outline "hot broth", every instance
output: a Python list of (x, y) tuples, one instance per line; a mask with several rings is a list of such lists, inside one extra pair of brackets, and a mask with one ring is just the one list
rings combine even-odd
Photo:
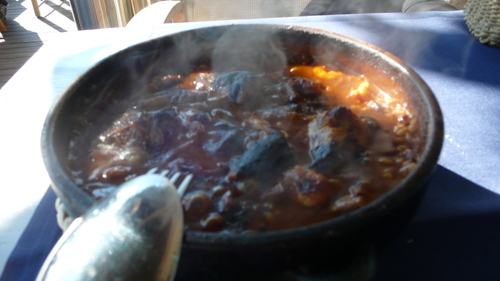
[(183, 199), (186, 230), (218, 232), (245, 233), (288, 229), (323, 221), (359, 208), (381, 196), (398, 184), (413, 168), (420, 158), (422, 135), (419, 122), (404, 96), (390, 95), (378, 88), (364, 76), (351, 73), (338, 66), (309, 65), (291, 65), (283, 72), (256, 73), (247, 71), (214, 72), (202, 67), (188, 76), (167, 74), (155, 76), (141, 94), (143, 98), (127, 110), (93, 142), (87, 161), (79, 161), (77, 146), (70, 147), (69, 160), (75, 182), (95, 198), (102, 198), (126, 180), (144, 173), (153, 168), (194, 175), (193, 179)]

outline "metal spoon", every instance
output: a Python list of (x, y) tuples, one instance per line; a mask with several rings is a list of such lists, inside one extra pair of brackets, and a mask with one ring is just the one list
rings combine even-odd
[[(112, 194), (87, 211), (82, 217), (75, 219), (56, 244), (43, 265), (36, 281), (98, 280), (173, 280), (175, 275), (180, 252), (183, 229), (183, 216), (180, 198), (173, 183), (180, 174), (175, 175), (169, 180), (164, 175), (150, 173), (137, 177), (123, 184)], [(182, 194), (189, 183), (191, 176), (187, 176), (177, 191)]]

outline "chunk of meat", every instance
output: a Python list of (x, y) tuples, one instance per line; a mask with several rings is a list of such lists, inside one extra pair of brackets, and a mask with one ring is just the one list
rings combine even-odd
[(246, 148), (249, 148), (251, 144), (255, 142), (266, 138), (278, 132), (274, 129), (273, 129), (270, 123), (264, 119), (263, 119), (261, 115), (253, 115), (243, 121), (242, 126), (245, 131), (246, 135), (244, 142)]
[(153, 78), (151, 82), (149, 83), (147, 87), (150, 92), (156, 92), (168, 89), (182, 82), (182, 77), (179, 75), (171, 75), (167, 74), (165, 75), (159, 75)]
[(157, 153), (161, 150), (180, 134), (179, 120), (174, 112), (165, 111), (151, 114), (140, 114), (136, 112), (127, 112), (114, 122), (110, 129), (101, 134), (93, 154), (90, 169), (89, 180), (102, 180), (106, 182), (117, 179), (123, 180), (127, 175), (139, 172), (143, 172), (146, 168), (142, 165), (150, 155)]
[(234, 159), (230, 175), (228, 177), (229, 180), (241, 180), (247, 178), (251, 178), (260, 182), (264, 182), (272, 180), (280, 176), (283, 171), (294, 165), (293, 155), (285, 138), (280, 133), (275, 133), (253, 143), (249, 147), (241, 156), (239, 159)]
[(319, 113), (315, 119), (310, 122), (308, 126), (309, 150), (312, 161), (310, 168), (326, 175), (331, 175), (335, 170), (345, 163), (351, 162), (362, 149), (366, 148), (370, 142), (370, 132), (365, 123), (360, 122), (359, 118), (348, 109), (344, 107), (337, 107), (337, 108)]
[(308, 124), (314, 117), (317, 111), (312, 115), (298, 114), (295, 109), (288, 106), (280, 106), (257, 111), (256, 114), (245, 120), (245, 127), (247, 134), (247, 142), (253, 141), (271, 133), (276, 130), (280, 132), (287, 140), (299, 164), (304, 165), (310, 161), (308, 149)]
[(208, 154), (220, 157), (224, 159), (228, 159), (231, 155), (240, 155), (244, 150), (244, 141), (245, 135), (243, 131), (239, 129), (234, 129), (230, 130), (221, 130), (211, 131), (207, 133), (208, 138), (203, 144), (203, 148)]
[(367, 180), (359, 180), (353, 185), (348, 188), (349, 194), (339, 198), (330, 207), (330, 212), (339, 214), (351, 211), (359, 208), (365, 205), (369, 202), (373, 200), (380, 191), (373, 185), (373, 183)]
[(149, 155), (143, 146), (132, 145), (121, 147), (106, 144), (102, 144), (97, 146), (96, 150), (92, 156), (87, 179), (92, 182), (97, 181), (105, 183), (118, 183), (124, 180), (128, 175), (146, 172), (142, 164), (148, 157)]
[(283, 179), (280, 184), (284, 187), (285, 190), (290, 190), (290, 194), (295, 202), (304, 207), (312, 208), (321, 206), (328, 202), (332, 193), (340, 187), (333, 184), (335, 183), (329, 180), (328, 178), (321, 174), (315, 172), (311, 170), (296, 166), (295, 168), (284, 173)]
[(180, 86), (184, 89), (195, 90), (209, 90), (214, 81), (215, 77), (215, 74), (211, 72), (207, 72), (201, 71), (200, 72), (196, 72), (191, 74), (187, 77), (184, 80)]
[(194, 122), (198, 122), (206, 126), (210, 124), (211, 122), (211, 118), (210, 114), (201, 111), (193, 108), (188, 108), (179, 112), (179, 115), (182, 122), (183, 126), (188, 126), (189, 123)]
[(140, 101), (137, 107), (144, 111), (155, 111), (166, 108), (174, 108), (182, 109), (190, 107), (196, 104), (206, 102), (208, 95), (208, 91), (203, 91), (182, 89), (174, 87), (154, 94), (153, 96), (144, 100)]
[(155, 153), (162, 152), (165, 146), (169, 146), (182, 132), (183, 128), (179, 126), (179, 119), (175, 112), (169, 111), (163, 111), (161, 112), (156, 112), (152, 114), (145, 115), (143, 119), (140, 120), (138, 128), (141, 132), (142, 136), (142, 141), (144, 141), (149, 152), (154, 154)]
[(314, 114), (320, 109), (326, 110), (328, 107), (325, 102), (325, 98), (321, 93), (321, 85), (318, 84), (309, 79), (302, 77), (292, 77), (277, 84), (276, 91), (281, 99), (281, 104), (286, 106), (288, 111), (303, 114)]
[(291, 77), (288, 81), (288, 83), (296, 94), (297, 94), (292, 101), (297, 101), (294, 99), (300, 99), (298, 98), (307, 99), (316, 99), (322, 95), (322, 93), (319, 85), (315, 83), (311, 80), (303, 77), (299, 77), (297, 76), (295, 77)]
[(206, 157), (203, 149), (195, 141), (191, 140), (162, 155), (158, 162), (158, 163), (153, 162), (153, 166), (159, 166), (172, 172), (190, 173), (195, 175), (195, 177), (207, 178), (216, 177), (224, 177), (229, 171), (228, 165), (224, 161), (220, 161), (215, 157)]
[(193, 108), (190, 108), (179, 111), (179, 116), (180, 120), (186, 131), (185, 135), (186, 139), (201, 139), (205, 134), (206, 126), (210, 125), (211, 121), (210, 115), (206, 113)]
[(281, 96), (276, 84), (272, 79), (263, 74), (256, 74), (246, 71), (236, 71), (232, 72), (217, 74), (213, 84), (213, 91), (221, 93), (227, 93), (228, 101), (230, 105), (241, 107), (245, 111), (251, 111), (263, 107), (261, 105), (274, 104), (273, 100), (282, 101), (285, 97)]

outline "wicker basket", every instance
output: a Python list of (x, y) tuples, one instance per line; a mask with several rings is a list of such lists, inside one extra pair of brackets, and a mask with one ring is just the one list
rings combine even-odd
[(464, 8), (464, 14), (465, 20), (470, 31), (481, 43), (496, 47), (500, 47), (500, 0), (468, 0)]

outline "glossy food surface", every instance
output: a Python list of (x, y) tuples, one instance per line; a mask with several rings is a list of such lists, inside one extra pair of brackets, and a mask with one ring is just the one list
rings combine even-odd
[(84, 136), (77, 133), (70, 145), (69, 162), (75, 182), (95, 198), (103, 198), (124, 181), (156, 168), (195, 175), (182, 200), (186, 230), (239, 233), (258, 232), (294, 228), (326, 220), (361, 207), (381, 196), (400, 182), (417, 164), (422, 147), (422, 134), (419, 122), (403, 94), (386, 93), (364, 76), (335, 65), (319, 65), (303, 60), (301, 64), (290, 65), (284, 72), (259, 72), (241, 71), (213, 72), (207, 67), (201, 67), (189, 75), (166, 74), (155, 76), (141, 93), (141, 99), (132, 105), (93, 141), (86, 160), (81, 162), (77, 145)]

